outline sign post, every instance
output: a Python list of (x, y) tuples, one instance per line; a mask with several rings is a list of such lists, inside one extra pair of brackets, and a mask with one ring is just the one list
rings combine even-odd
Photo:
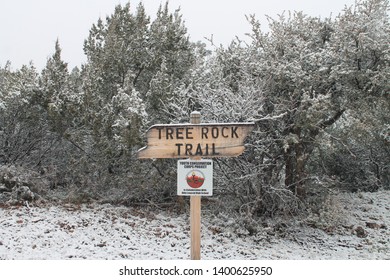
[(191, 245), (191, 260), (200, 260), (201, 236), (201, 196), (212, 195), (212, 160), (202, 160), (202, 158), (231, 157), (240, 155), (244, 150), (244, 141), (246, 137), (254, 128), (254, 123), (250, 122), (246, 123), (223, 123), (207, 124), (201, 123), (201, 116), (200, 112), (195, 111), (190, 114), (190, 124), (168, 124), (154, 125), (150, 127), (147, 133), (147, 146), (138, 151), (138, 158), (187, 158), (187, 160), (178, 160), (178, 195), (190, 195), (190, 223)]
[[(201, 236), (201, 196), (197, 195), (198, 196), (190, 196), (190, 221), (191, 243), (191, 260), (200, 260)], [(190, 114), (190, 124), (200, 124), (201, 116), (200, 112), (195, 111)], [(197, 160), (201, 160), (201, 155), (190, 156), (190, 159)]]

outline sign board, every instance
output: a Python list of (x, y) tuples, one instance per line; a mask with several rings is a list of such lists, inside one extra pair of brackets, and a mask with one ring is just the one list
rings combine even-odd
[(182, 124), (160, 125), (155, 125), (149, 128), (147, 132), (147, 146), (138, 151), (138, 158), (179, 158), (200, 157), (204, 158), (223, 157), (231, 157), (240, 155), (244, 150), (244, 141), (246, 137), (254, 128), (254, 123), (249, 122), (247, 123), (208, 124)]
[(167, 124), (155, 125), (149, 128), (147, 132), (147, 145), (138, 151), (138, 158), (142, 159), (147, 158), (187, 158), (187, 160), (178, 160), (178, 166), (177, 179), (178, 185), (177, 194), (180, 196), (190, 196), (190, 205), (191, 259), (196, 260), (200, 260), (201, 196), (212, 196), (213, 190), (213, 164), (212, 160), (205, 160), (200, 158), (229, 157), (239, 156), (244, 150), (244, 141), (246, 137), (253, 129), (255, 124), (251, 122), (245, 123), (228, 123), (204, 124), (200, 123), (201, 112), (193, 111), (190, 116), (190, 124)]
[(213, 164), (212, 160), (178, 160), (177, 179), (178, 186), (177, 191), (177, 195), (182, 196), (212, 196), (213, 188)]

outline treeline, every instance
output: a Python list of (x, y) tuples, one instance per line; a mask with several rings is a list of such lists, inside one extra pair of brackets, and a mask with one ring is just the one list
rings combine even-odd
[(27, 173), (42, 183), (31, 187), (38, 195), (50, 197), (51, 190), (64, 189), (64, 197), (76, 201), (97, 199), (130, 205), (175, 205), (176, 181), (176, 160), (137, 160), (136, 151), (145, 144), (145, 132), (151, 124), (188, 122), (190, 111), (197, 110), (202, 113), (203, 122), (255, 121), (256, 127), (247, 140), (245, 153), (237, 158), (215, 160), (214, 203), (218, 208), (237, 212), (249, 217), (295, 211), (312, 203), (321, 202), (330, 190), (373, 191), (390, 186), (390, 95), (390, 38), (389, 1), (384, 0), (357, 1), (355, 6), (346, 8), (335, 19), (324, 19), (308, 16), (301, 12), (285, 13), (275, 19), (269, 18), (269, 32), (264, 32), (254, 16), (248, 16), (248, 22), (252, 27), (249, 43), (236, 39), (227, 47), (216, 47), (210, 52), (202, 42), (191, 42), (179, 10), (170, 12), (167, 4), (161, 5), (153, 22), (141, 3), (134, 9), (129, 4), (116, 7), (113, 14), (93, 25), (84, 44), (87, 63), (71, 71), (62, 59), (60, 43), (56, 42), (54, 53), (40, 74), (31, 63), (13, 71), (10, 63), (0, 68), (0, 151), (1, 183), (5, 184), (11, 166), (20, 173)]

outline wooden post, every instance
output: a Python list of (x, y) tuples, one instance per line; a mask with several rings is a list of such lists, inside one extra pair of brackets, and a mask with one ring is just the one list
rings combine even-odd
[[(191, 260), (200, 260), (201, 240), (201, 196), (190, 196), (190, 220), (191, 242)], [(190, 114), (190, 124), (199, 124), (201, 120), (201, 116), (200, 112), (195, 111)], [(191, 157), (191, 159), (195, 160), (199, 160), (201, 159), (200, 155), (195, 157)]]

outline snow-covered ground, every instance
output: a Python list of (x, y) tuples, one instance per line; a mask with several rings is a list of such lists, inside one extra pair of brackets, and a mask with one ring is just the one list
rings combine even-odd
[[(188, 213), (180, 214), (163, 211), (154, 212), (133, 208), (94, 204), (77, 206), (78, 205), (59, 205), (6, 207), (3, 205), (0, 210), (0, 259), (22, 259), (26, 260), (37, 259), (51, 259), (55, 260), (74, 259), (143, 259), (189, 259), (190, 246)], [(334, 208), (339, 216), (334, 226), (319, 228), (311, 224), (310, 217), (293, 221), (279, 218), (262, 221), (257, 234), (251, 236), (244, 230), (238, 228), (234, 219), (221, 215), (202, 215), (202, 259), (353, 259), (390, 259), (390, 191), (380, 191), (375, 193), (352, 193), (339, 194)]]

